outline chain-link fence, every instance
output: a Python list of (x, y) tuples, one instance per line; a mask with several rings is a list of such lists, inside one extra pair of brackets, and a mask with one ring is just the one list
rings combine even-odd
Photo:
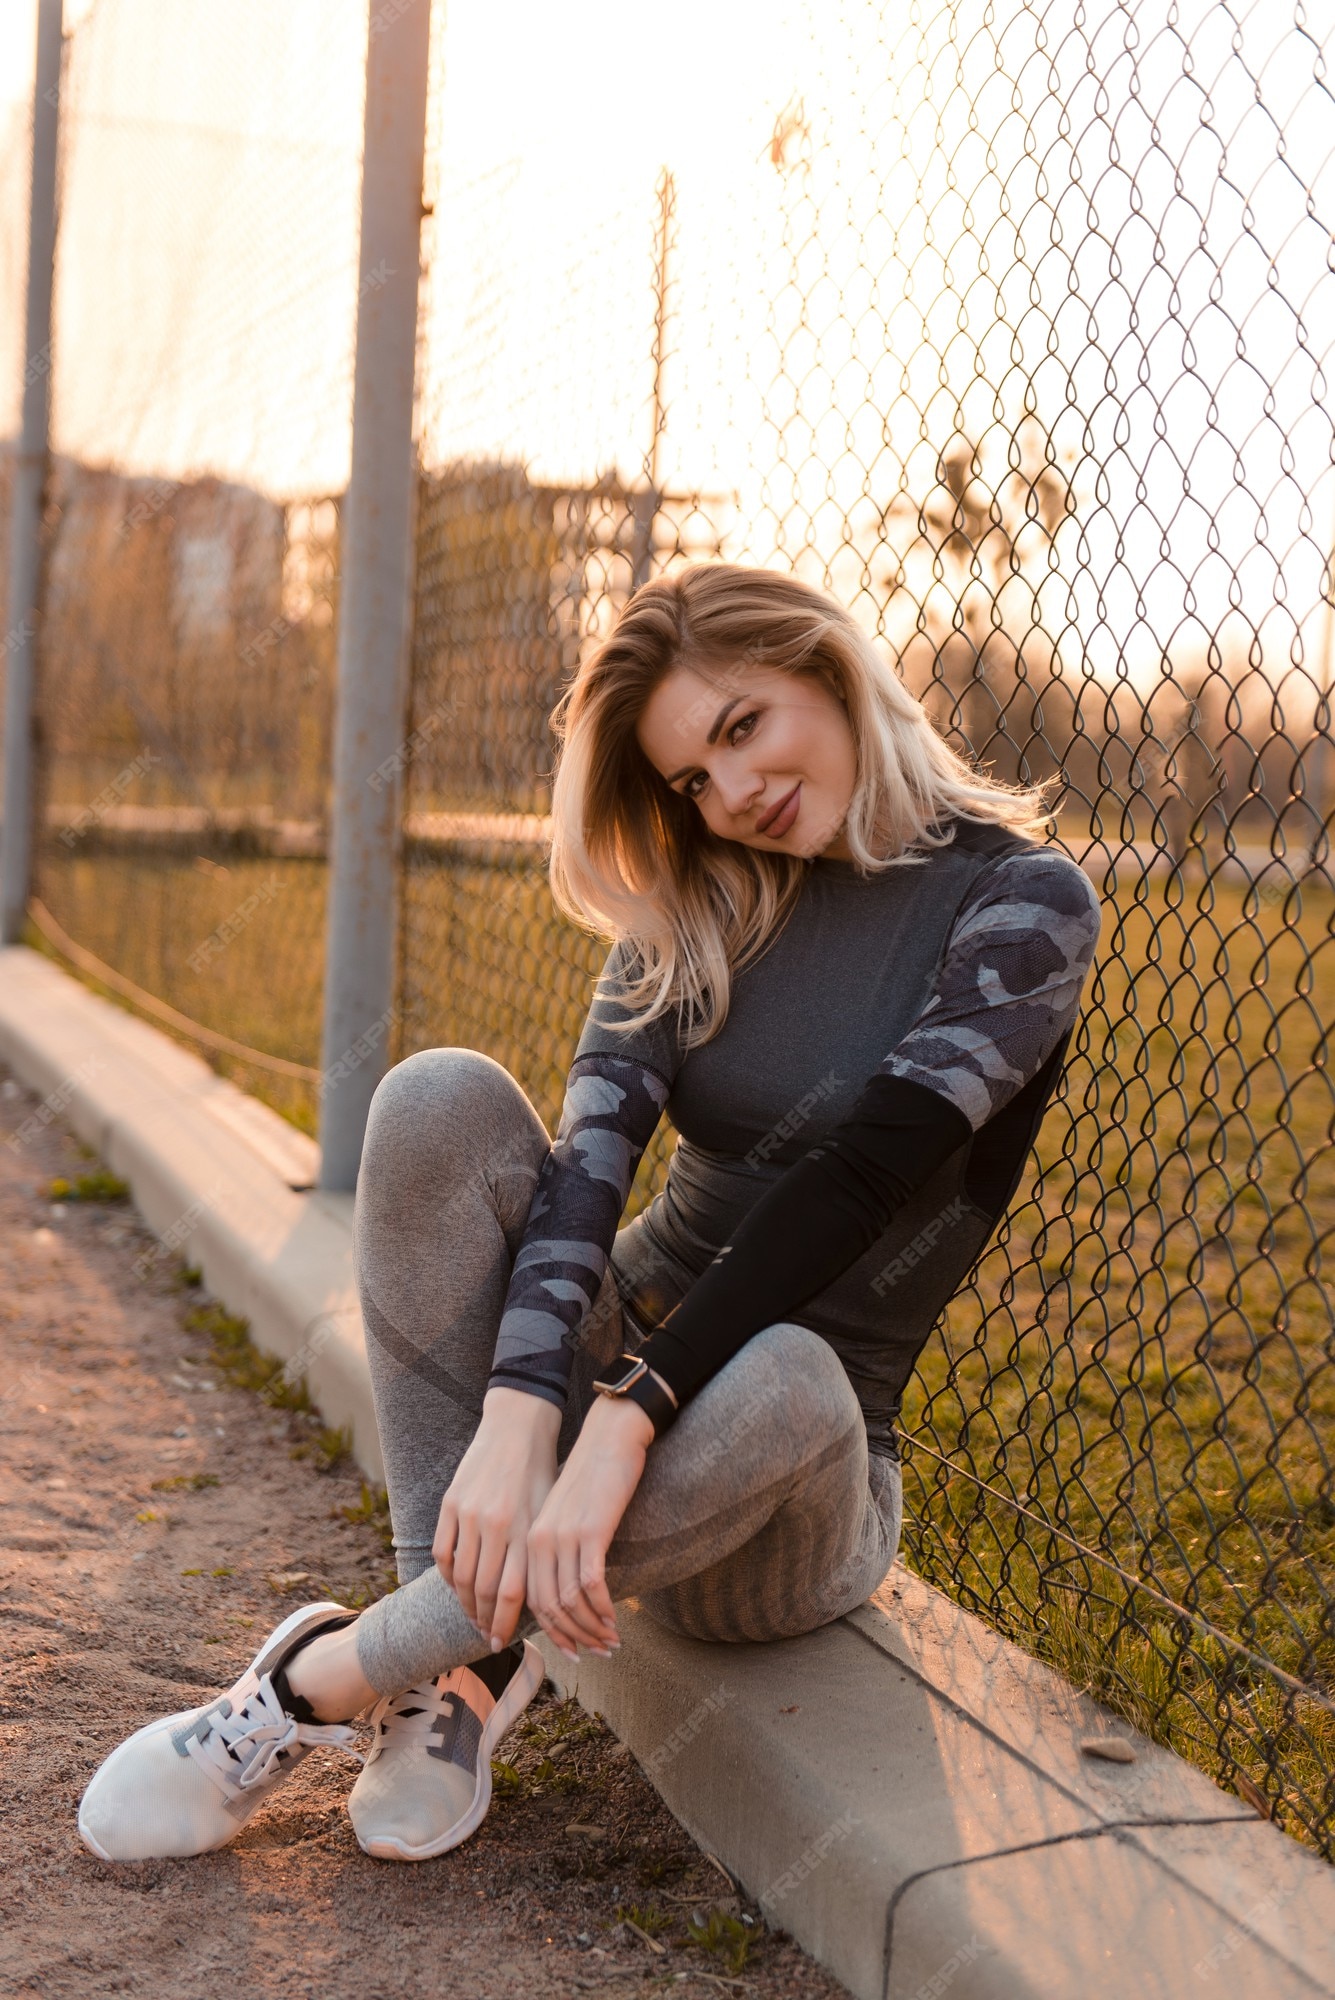
[[(1007, 779), (1063, 773), (1058, 836), (1107, 899), (1101, 952), (1062, 1087), (1010, 1214), (924, 1356), (906, 1413), (907, 1559), (927, 1577), (1332, 1852), (1335, 1690), (1332, 1316), (1320, 1258), (1333, 1221), (1326, 1032), (1335, 998), (1329, 859), (1331, 412), (1335, 175), (1320, 54), (1300, 15), (1282, 9), (965, 6), (887, 10), (853, 0), (789, 17), (750, 98), (736, 71), (732, 150), (696, 146), (582, 199), (600, 164), (592, 134), (539, 196), (511, 126), (486, 177), (449, 119), (450, 77), (436, 138), (403, 948), (405, 1046), (466, 1042), (508, 1064), (552, 1123), (603, 945), (553, 918), (543, 864), (551, 703), (579, 656), (648, 573), (709, 553), (791, 568), (834, 591), (880, 637), (950, 740)], [(642, 1166), (630, 1214), (662, 1185), (671, 1136), (665, 1129)]]
[(223, 1066), (313, 1130), (318, 1073), (339, 511), (348, 475), (365, 10), (350, 0), (322, 8), (318, 36), (309, 8), (269, 10), (254, 0), (221, 13), (193, 0), (165, 12), (143, 0), (98, 0), (67, 36), (60, 88), (59, 222), (53, 333), (52, 466), (43, 615), (41, 822), (34, 921), (44, 944), (142, 1007), (156, 1000), (198, 1026)]
[[(419, 372), (420, 517), (404, 850), (398, 1050), (463, 1042), (506, 1062), (551, 1125), (604, 946), (554, 917), (544, 871), (554, 698), (644, 577), (710, 555), (796, 569), (855, 609), (951, 741), (1006, 779), (1062, 774), (1056, 836), (1105, 897), (1103, 942), (1062, 1083), (1008, 1217), (923, 1356), (906, 1411), (906, 1555), (913, 1567), (1320, 1847), (1335, 1853), (1335, 1636), (1332, 1313), (1321, 1257), (1331, 1229), (1331, 738), (1335, 151), (1320, 42), (1299, 6), (942, 3), (889, 11), (858, 0), (707, 16), (692, 1), (670, 35), (637, 17), (614, 54), (555, 19), (453, 5), (437, 22)], [(307, 1066), (317, 1062), (322, 834), (333, 597), (355, 270), (356, 95), (333, 55), (182, 6), (221, 64), (251, 34), (226, 145), (184, 129), (221, 120), (179, 105), (165, 130), (123, 103), (134, 0), (102, 0), (72, 44), (55, 381), (63, 502), (51, 566), (43, 903), (76, 942), (214, 1029)], [(197, 72), (160, 29), (137, 43), (159, 75)], [(645, 1158), (628, 1216), (662, 1186), (671, 1132)], [(197, 220), (167, 227), (165, 187)], [(95, 449), (94, 409), (118, 423)], [(344, 52), (355, 77), (363, 13)]]

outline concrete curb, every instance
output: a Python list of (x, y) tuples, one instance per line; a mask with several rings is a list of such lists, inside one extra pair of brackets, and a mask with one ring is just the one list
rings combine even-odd
[(277, 1115), (214, 1074), (200, 1059), (145, 1023), (91, 993), (45, 958), (23, 947), (0, 948), (0, 1057), (44, 1100), (41, 1117), (61, 1116), (130, 1185), (141, 1215), (172, 1252), (199, 1266), (211, 1293), (249, 1318), (256, 1343), (305, 1374), (321, 1410), (333, 1425), (350, 1424), (357, 1461), (377, 1482), (383, 1478), (360, 1314), (351, 1269), (352, 1197), (296, 1191), (314, 1180), (318, 1149)]
[[(627, 1604), (618, 1659), (569, 1661), (544, 1644), (551, 1679), (606, 1716), (689, 1831), (728, 1866), (768, 1913), (864, 2000), (1018, 2000), (1187, 1995), (1219, 1987), (1293, 2000), (1334, 1993), (1335, 1871), (1162, 1747), (1156, 1746), (897, 1564), (869, 1604), (821, 1631), (773, 1645), (710, 1645), (676, 1637)], [(34, 952), (0, 950), (0, 1058), (45, 1099), (42, 1118), (63, 1117), (130, 1185), (143, 1216), (168, 1247), (201, 1266), (211, 1291), (249, 1319), (258, 1344), (301, 1367), (328, 1419), (351, 1424), (357, 1459), (372, 1478), (383, 1478), (351, 1260), (351, 1200), (297, 1191), (313, 1177), (314, 1147), (165, 1037), (90, 993)], [(1108, 1763), (1081, 1753), (1081, 1741), (1112, 1734), (1132, 1747), (1133, 1763)]]

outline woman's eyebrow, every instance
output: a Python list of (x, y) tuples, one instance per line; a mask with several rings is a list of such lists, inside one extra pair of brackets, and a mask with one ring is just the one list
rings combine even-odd
[[(727, 716), (745, 697), (739, 696), (733, 698), (720, 710), (707, 736), (707, 743), (711, 746), (715, 742)], [(691, 772), (695, 767), (688, 764), (672, 774), (666, 781), (670, 785), (675, 784), (677, 780)]]

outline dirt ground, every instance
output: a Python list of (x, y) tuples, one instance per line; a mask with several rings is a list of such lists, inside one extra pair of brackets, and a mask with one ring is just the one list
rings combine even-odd
[(111, 1187), (88, 1186), (86, 1199), (51, 1201), (51, 1182), (95, 1174), (98, 1165), (55, 1121), (24, 1138), (35, 1099), (0, 1080), (0, 1142), (0, 1201), (0, 1728), (5, 1786), (0, 1801), (0, 1992), (64, 2000), (131, 1994), (182, 2000), (298, 1995), (327, 2000), (631, 1993), (840, 1996), (845, 1990), (763, 1920), (690, 1840), (614, 1736), (546, 1686), (502, 1746), (494, 1805), (479, 1832), (455, 1852), (419, 1866), (378, 1862), (360, 1852), (342, 1806), (358, 1767), (337, 1753), (315, 1752), (228, 1849), (195, 1859), (108, 1867), (83, 1849), (74, 1826), (79, 1796), (101, 1758), (146, 1720), (209, 1699), (245, 1666), (260, 1639), (295, 1602), (328, 1595), (365, 1602), (385, 1586), (389, 1564), (381, 1527), (347, 1458), (328, 1469), (317, 1420), (236, 1386), (206, 1332), (184, 1326), (205, 1301)]

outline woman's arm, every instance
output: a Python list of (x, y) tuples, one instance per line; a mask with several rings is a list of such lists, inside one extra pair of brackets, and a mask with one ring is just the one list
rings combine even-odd
[[(432, 1555), (469, 1616), (498, 1648), (512, 1637), (526, 1596), (528, 1531), (556, 1477), (557, 1436), (568, 1390), (574, 1342), (600, 1289), (617, 1228), (642, 1154), (658, 1125), (675, 1068), (674, 1043), (661, 1024), (619, 1040), (622, 1053), (607, 1052), (594, 1009), (616, 997), (621, 946), (613, 946), (571, 1068), (557, 1135), (540, 1171), (506, 1296), (481, 1422), (442, 1502)], [(586, 1643), (602, 1644), (604, 1627), (590, 1615), (579, 1626)], [(668, 1074), (640, 1059), (645, 1052)]]
[(1049, 849), (1003, 857), (981, 873), (957, 914), (932, 994), (907, 1036), (884, 1058), (847, 1117), (766, 1191), (719, 1254), (639, 1351), (683, 1403), (761, 1328), (784, 1318), (835, 1280), (875, 1242), (899, 1207), (960, 1147), (1037, 1075), (1070, 1033), (1099, 934), (1100, 908), (1094, 890), (1075, 862)]
[(658, 1124), (668, 1097), (668, 1082), (635, 1058), (596, 1053), (577, 1057), (571, 1066), (558, 1133), (539, 1174), (503, 1309), (489, 1386), (525, 1390), (564, 1409), (573, 1357), (572, 1342), (599, 1292), (617, 1229), (640, 1159)]

